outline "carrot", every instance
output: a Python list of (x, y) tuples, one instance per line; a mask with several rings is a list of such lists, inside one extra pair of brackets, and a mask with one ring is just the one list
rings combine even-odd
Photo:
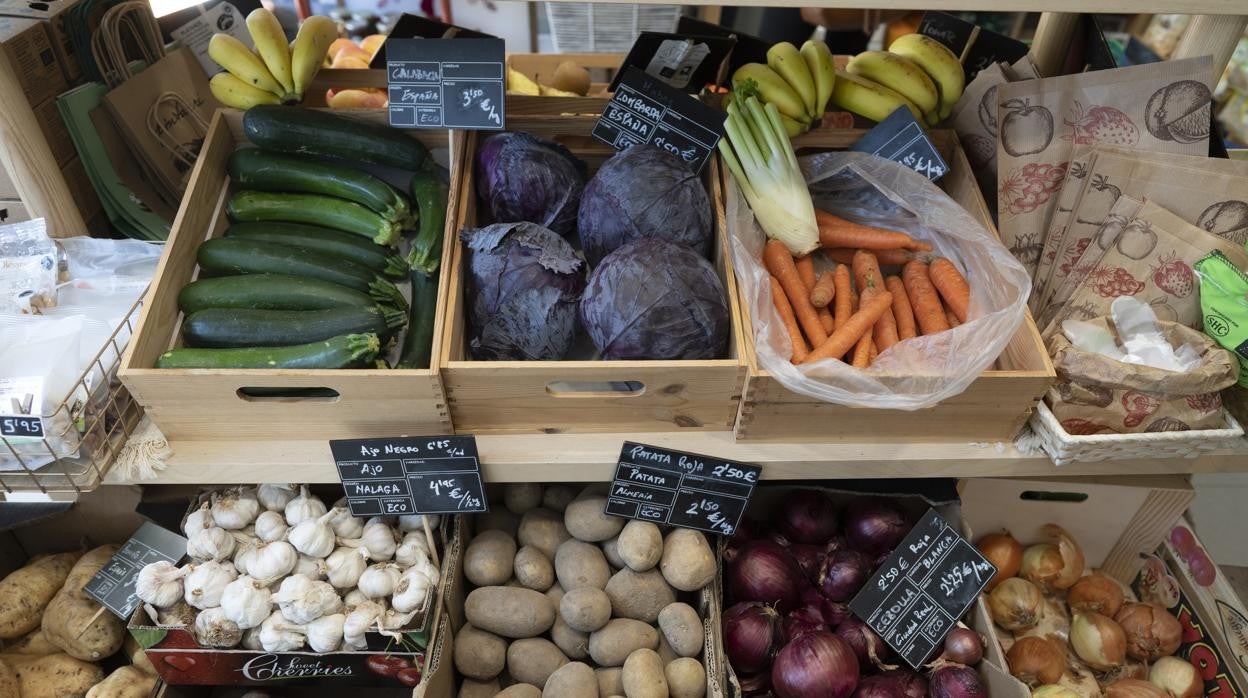
[(791, 359), (793, 363), (801, 363), (809, 352), (808, 348), (797, 322), (791, 305), (780, 283), (774, 276), (770, 276), (773, 304), (783, 323), (793, 346), (793, 353)]
[(898, 343), (899, 339), (895, 320), (892, 308), (890, 306), (881, 316), (874, 326), (873, 337), (873, 342), (878, 351), (883, 351)]
[(946, 307), (944, 310), (945, 317), (951, 329), (957, 327), (962, 323), (956, 315), (956, 313), (951, 309)]
[(854, 253), (852, 264), (855, 283), (860, 292), (869, 286), (874, 285), (882, 289), (882, 274), (876, 257), (870, 250), (860, 249)]
[(880, 250), (887, 249), (907, 249), (931, 252), (932, 248), (929, 244), (916, 240), (905, 233), (855, 223), (825, 211), (815, 209), (817, 223), (819, 228), (820, 242), (823, 247), (844, 247)]
[(855, 346), (852, 356), (851, 365), (855, 368), (865, 369), (869, 367), (871, 361), (870, 356), (870, 349), (873, 344), (869, 333), (865, 333)]
[(834, 276), (834, 272), (823, 272), (818, 278), (811, 292), (811, 302), (815, 307), (825, 309), (835, 297), (836, 292)]
[(793, 258), (784, 244), (776, 240), (771, 240), (765, 245), (763, 256), (764, 265), (771, 274), (777, 278), (790, 302), (800, 326), (812, 345), (819, 346), (827, 340), (827, 333), (814, 307), (809, 301), (809, 292), (802, 280)]
[(900, 278), (896, 276), (889, 276), (885, 278), (886, 289), (894, 295), (893, 314), (897, 329), (898, 340), (901, 341), (916, 337), (915, 320), (912, 307), (906, 293), (905, 287)]
[(950, 260), (938, 257), (931, 262), (929, 268), (929, 275), (933, 284), (946, 304), (957, 317), (960, 323), (966, 322), (970, 298), (969, 286), (965, 278)]
[(870, 337), (870, 331), (883, 312), (892, 305), (892, 294), (885, 291), (874, 291), (870, 294), (864, 294), (865, 298), (859, 311), (855, 313), (824, 342), (820, 344), (807, 357), (805, 363), (827, 358), (844, 356), (864, 335)]
[(874, 339), (869, 345), (868, 365), (874, 362), (877, 358), (879, 353)]
[(845, 324), (854, 311), (854, 300), (849, 268), (846, 264), (838, 264), (833, 274), (836, 291), (834, 296), (835, 304), (835, 325), (837, 329)]
[(920, 260), (910, 261), (903, 269), (902, 279), (907, 295), (911, 303), (919, 330), (925, 336), (950, 329), (938, 294), (929, 277), (928, 265)]
[[(890, 266), (901, 266), (914, 259), (926, 259), (927, 255), (910, 250), (895, 249), (897, 250), (873, 250), (877, 257), (879, 264)], [(847, 248), (829, 248), (824, 250), (826, 255), (833, 260), (840, 263), (851, 264), (855, 249)]]
[[(795, 260), (795, 265), (808, 292), (812, 292), (816, 284), (815, 272), (811, 255), (807, 255)], [(834, 328), (834, 319), (830, 311), (825, 307), (815, 306), (820, 321), (826, 334), (832, 332)]]

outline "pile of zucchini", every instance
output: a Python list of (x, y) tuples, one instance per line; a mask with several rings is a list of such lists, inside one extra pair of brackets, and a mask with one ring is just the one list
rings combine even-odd
[[(243, 130), (256, 148), (237, 149), (227, 166), (235, 189), (226, 207), (231, 224), (222, 237), (202, 242), (197, 252), (200, 276), (179, 293), (184, 345), (160, 356), (157, 368), (353, 368), (385, 366), (379, 357), (407, 325), (399, 368), (429, 368), (447, 195), (439, 170), (421, 142), (395, 130), (303, 108), (263, 105), (246, 111)], [(389, 166), (411, 171), (411, 199), (381, 179), (342, 161)], [(397, 249), (404, 231), (416, 228), (406, 258)], [(411, 282), (411, 304), (395, 283)]]

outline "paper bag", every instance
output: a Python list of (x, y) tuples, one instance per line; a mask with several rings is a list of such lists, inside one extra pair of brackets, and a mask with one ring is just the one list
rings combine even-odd
[(1072, 213), (1078, 205), (1087, 184), (1088, 170), (1096, 156), (1096, 145), (1077, 145), (1072, 151), (1065, 178), (1056, 198), (1044, 238), (1040, 259), (1033, 277), (1034, 281), (1031, 307), (1034, 312), (1043, 307), (1042, 298), (1058, 253), (1067, 232)]
[(966, 88), (951, 115), (952, 124), (966, 153), (979, 186), (991, 211), (996, 214), (997, 152), (997, 95), (999, 86), (1006, 83), (1008, 79), (1000, 64), (994, 63), (979, 72)]

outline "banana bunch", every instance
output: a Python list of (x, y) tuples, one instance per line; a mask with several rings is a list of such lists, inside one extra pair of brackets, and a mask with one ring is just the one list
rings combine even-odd
[(214, 34), (209, 43), (209, 56), (226, 71), (213, 76), (209, 83), (211, 91), (218, 101), (230, 107), (244, 109), (263, 104), (298, 103), (323, 63), (329, 46), (338, 36), (337, 26), (329, 17), (313, 16), (303, 22), (293, 43), (288, 44), (278, 19), (268, 9), (258, 8), (246, 17), (247, 29), (256, 47), (255, 52), (229, 34)]
[(814, 122), (821, 118), (833, 93), (836, 73), (831, 52), (823, 42), (806, 41), (799, 51), (792, 43), (784, 42), (772, 46), (767, 53), (767, 64), (753, 63), (743, 64), (732, 76), (734, 99), (743, 99), (755, 95), (761, 102), (775, 104), (787, 134), (792, 137), (809, 130)]
[(841, 108), (875, 121), (881, 121), (899, 107), (908, 107), (916, 119), (932, 126), (947, 118), (962, 94), (964, 87), (964, 72), (957, 56), (940, 42), (922, 34), (909, 34), (897, 38), (887, 51), (868, 51), (851, 58), (844, 71), (838, 71), (831, 101)]

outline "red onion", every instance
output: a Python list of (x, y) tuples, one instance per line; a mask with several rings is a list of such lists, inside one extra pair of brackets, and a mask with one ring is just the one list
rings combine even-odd
[(846, 605), (828, 599), (812, 586), (808, 586), (802, 592), (802, 601), (805, 605), (818, 608), (825, 624), (833, 628), (837, 626), (850, 616), (850, 611)]
[(904, 670), (895, 670), (863, 678), (852, 698), (925, 698), (928, 687), (927, 681), (919, 674)]
[(838, 520), (835, 505), (827, 494), (818, 490), (797, 490), (787, 494), (783, 504), (778, 513), (778, 527), (780, 532), (793, 543), (823, 544), (836, 533)]
[(903, 511), (892, 501), (881, 497), (865, 497), (853, 501), (847, 506), (844, 516), (843, 526), (847, 540), (851, 547), (865, 554), (872, 559), (896, 547), (909, 531), (911, 527)]
[(827, 629), (821, 613), (817, 607), (809, 606), (804, 606), (787, 614), (782, 621), (782, 637), (786, 644), (805, 632), (820, 631)]
[(742, 690), (742, 694), (748, 698), (752, 698), (758, 696), (770, 695), (771, 685), (771, 679), (769, 671), (765, 671), (758, 674), (742, 676), (738, 676), (738, 682)]
[(778, 645), (780, 617), (770, 606), (755, 602), (741, 602), (731, 607), (722, 613), (722, 625), (724, 640), (724, 651), (734, 670), (744, 673), (755, 673), (768, 669)]
[(886, 643), (867, 624), (856, 617), (850, 615), (835, 629), (835, 634), (845, 641), (856, 657), (862, 671), (866, 672), (875, 668), (878, 662), (884, 658), (888, 650)]
[(829, 554), (824, 560), (819, 571), (818, 585), (822, 593), (830, 600), (840, 602), (849, 601), (862, 587), (867, 581), (871, 571), (869, 560), (859, 552), (852, 550), (841, 550)]
[(785, 612), (799, 606), (801, 573), (797, 563), (783, 548), (769, 540), (756, 540), (748, 543), (740, 549), (736, 558), (727, 568), (729, 597), (735, 601), (756, 601), (773, 605), (779, 612)]
[(960, 664), (971, 665), (977, 664), (983, 658), (984, 643), (983, 638), (972, 629), (963, 627), (955, 627), (945, 639), (943, 658)]
[(813, 581), (818, 578), (819, 569), (825, 556), (823, 548), (815, 545), (795, 543), (788, 546), (788, 551), (797, 562), (806, 578)]
[(736, 557), (740, 548), (759, 536), (761, 528), (757, 522), (751, 519), (743, 517), (732, 536), (728, 538), (724, 551), (723, 557), (726, 562), (732, 562)]
[(848, 698), (858, 685), (859, 670), (852, 650), (839, 637), (829, 632), (823, 631), (803, 634), (781, 649), (773, 662), (771, 676), (773, 690), (779, 698)]
[(987, 692), (982, 683), (979, 676), (973, 669), (957, 664), (946, 664), (935, 669), (930, 674), (927, 694), (928, 698), (987, 698)]

